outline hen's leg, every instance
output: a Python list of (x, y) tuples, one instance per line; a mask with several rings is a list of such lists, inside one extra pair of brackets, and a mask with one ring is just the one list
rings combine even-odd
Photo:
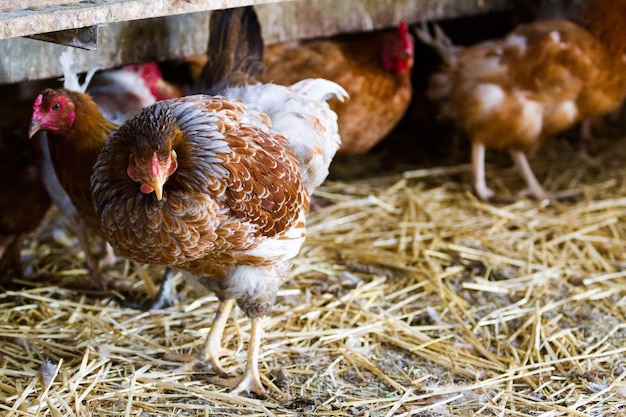
[[(177, 372), (188, 372), (193, 371), (196, 366), (200, 365), (204, 365), (208, 362), (216, 373), (220, 375), (227, 375), (221, 366), (219, 358), (223, 356), (233, 355), (233, 351), (226, 349), (221, 346), (221, 339), (231, 310), (236, 300), (228, 299), (220, 302), (218, 309), (205, 343), (202, 354), (198, 357), (184, 364), (177, 368)], [(173, 357), (177, 357), (177, 355), (172, 355)]]
[(250, 339), (248, 349), (246, 368), (244, 373), (241, 379), (233, 390), (233, 392), (237, 393), (245, 391), (249, 392), (253, 392), (259, 395), (265, 395), (265, 390), (261, 382), (258, 368), (258, 364), (261, 340), (263, 330), (262, 325), (263, 316), (251, 318), (251, 322)]
[(511, 156), (514, 161), (516, 166), (523, 176), (526, 182), (528, 187), (524, 190), (520, 192), (521, 197), (529, 195), (537, 199), (541, 199), (550, 198), (549, 194), (545, 192), (545, 191), (535, 176), (529, 164), (526, 156), (523, 152), (511, 150), (510, 152)]
[(485, 147), (483, 144), (476, 141), (472, 141), (472, 164), (473, 186), (477, 194), (481, 200), (486, 201), (493, 197), (495, 194), (492, 190), (487, 187), (485, 176), (485, 166), (484, 162), (485, 156)]
[(253, 392), (259, 395), (265, 395), (265, 389), (261, 383), (260, 376), (258, 369), (258, 364), (262, 331), (262, 324), (263, 316), (251, 317), (251, 323), (250, 338), (247, 355), (246, 369), (241, 377), (226, 378), (212, 378), (211, 381), (218, 385), (233, 387), (232, 393)]
[(102, 268), (107, 267), (111, 267), (115, 265), (124, 258), (117, 257), (111, 244), (105, 241), (104, 244), (104, 255), (101, 259), (99, 263), (99, 267)]
[(211, 329), (207, 337), (202, 355), (200, 359), (204, 362), (209, 362), (215, 372), (221, 375), (225, 375), (226, 373), (221, 366), (219, 358), (225, 356), (232, 355), (233, 351), (226, 349), (221, 346), (221, 341), (227, 321), (235, 301), (234, 299), (227, 299), (229, 300), (220, 301)]
[(150, 310), (156, 310), (166, 308), (172, 305), (177, 298), (175, 278), (176, 274), (172, 268), (169, 266), (164, 269), (163, 280), (154, 300), (149, 307)]
[(578, 152), (580, 157), (586, 162), (593, 166), (597, 167), (600, 165), (599, 161), (589, 154), (589, 150), (587, 144), (595, 139), (593, 131), (593, 127), (596, 121), (603, 121), (603, 119), (600, 118), (596, 119), (584, 119), (581, 123), (580, 135), (579, 142), (579, 147)]
[(104, 276), (101, 271), (98, 261), (90, 248), (87, 233), (87, 228), (83, 220), (77, 214), (74, 216), (67, 215), (68, 219), (71, 223), (79, 243), (80, 248), (83, 250), (87, 267), (89, 274), (89, 287), (96, 289), (106, 289), (112, 283), (110, 279)]

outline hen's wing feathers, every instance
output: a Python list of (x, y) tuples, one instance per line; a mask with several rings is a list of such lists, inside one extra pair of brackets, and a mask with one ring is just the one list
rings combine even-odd
[(300, 175), (310, 195), (328, 176), (328, 168), (340, 144), (340, 138), (337, 125), (337, 116), (323, 99), (330, 97), (344, 98), (348, 96), (343, 88), (337, 84), (323, 79), (305, 79), (290, 88), (272, 84), (257, 84), (241, 87), (231, 87), (224, 91), (225, 96), (245, 101), (256, 114), (266, 114), (271, 120), (271, 131), (286, 138), (286, 147), (298, 157)]
[(301, 207), (306, 204), (302, 191), (302, 185), (297, 170), (297, 163), (289, 151), (284, 146), (284, 141), (264, 133), (253, 127), (243, 127), (225, 138), (234, 153), (222, 164), (230, 173), (225, 184), (225, 203), (236, 217), (259, 227), (257, 234), (271, 237), (284, 231), (293, 224)]
[[(287, 147), (287, 140), (279, 135), (272, 135), (255, 126), (243, 123), (247, 108), (241, 104), (222, 97), (192, 96), (185, 99), (186, 103), (181, 106), (172, 101), (172, 110), (179, 127), (185, 136), (186, 146), (182, 144), (191, 154), (186, 157), (187, 169), (196, 171), (198, 175), (207, 174), (212, 197), (224, 204), (235, 217), (259, 227), (256, 235), (273, 236), (290, 227), (297, 217), (297, 211), (305, 202), (302, 193), (297, 161)], [(193, 157), (195, 152), (199, 157)]]
[(210, 34), (207, 52), (208, 60), (203, 68), (196, 85), (196, 91), (200, 93), (219, 94), (227, 85), (240, 85), (253, 81), (264, 72), (263, 58), (264, 45), (259, 22), (252, 6), (222, 10), (216, 10), (211, 13), (209, 30)]

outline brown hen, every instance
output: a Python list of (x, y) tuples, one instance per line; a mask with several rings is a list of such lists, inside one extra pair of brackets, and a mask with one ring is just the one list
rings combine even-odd
[(414, 53), (413, 39), (406, 22), (401, 22), (397, 29), (351, 35), (345, 35), (334, 38), (292, 42), (270, 45), (265, 48), (265, 71), (259, 79), (264, 82), (270, 82), (286, 85), (292, 84), (304, 78), (325, 78), (344, 86), (350, 97), (347, 101), (341, 102), (334, 100), (329, 103), (338, 116), (339, 132), (343, 141), (338, 153), (348, 155), (364, 154), (387, 136), (405, 114), (412, 97), (411, 73)]
[[(118, 70), (111, 70), (96, 74), (88, 88), (89, 94), (79, 92), (85, 87), (78, 84), (76, 75), (65, 67), (65, 84), (75, 89), (46, 89), (35, 99), (29, 134), (31, 138), (39, 131), (45, 131), (49, 156), (58, 180), (54, 194), (56, 203), (73, 224), (86, 256), (89, 269), (89, 284), (95, 288), (104, 288), (109, 284), (108, 280), (101, 272), (97, 262), (89, 248), (85, 227), (99, 233), (101, 224), (95, 213), (91, 199), (90, 178), (94, 164), (109, 134), (118, 127), (118, 123), (123, 122), (160, 97), (162, 84), (158, 70), (154, 64), (149, 63)], [(70, 66), (66, 55), (61, 59), (64, 66)], [(64, 201), (62, 191), (66, 193), (70, 201)], [(60, 184), (62, 190), (57, 190)]]
[(549, 197), (531, 170), (526, 154), (540, 148), (547, 139), (569, 128), (584, 119), (600, 116), (612, 111), (621, 103), (626, 93), (626, 61), (622, 58), (626, 52), (626, 0), (593, 0), (588, 2), (582, 13), (582, 26), (566, 20), (538, 21), (518, 27), (504, 39), (488, 41), (469, 47), (455, 47), (438, 28), (435, 39), (424, 30), (419, 31), (420, 38), (437, 49), (445, 61), (441, 71), (432, 76), (429, 88), (429, 97), (438, 103), (442, 117), (453, 120), (459, 130), (467, 134), (472, 142), (473, 186), (479, 197), (485, 201), (494, 196), (494, 192), (486, 186), (484, 161), (485, 149), (507, 149), (529, 187), (520, 194), (541, 198)]

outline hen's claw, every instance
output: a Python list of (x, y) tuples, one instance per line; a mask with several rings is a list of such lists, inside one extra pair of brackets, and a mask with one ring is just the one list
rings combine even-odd
[(255, 376), (254, 372), (246, 373), (242, 376), (238, 377), (232, 377), (226, 378), (218, 376), (208, 378), (208, 381), (213, 384), (229, 388), (231, 388), (231, 393), (237, 394), (246, 392), (249, 393), (254, 393), (258, 395), (265, 396), (266, 394), (265, 389), (261, 382), (257, 371)]

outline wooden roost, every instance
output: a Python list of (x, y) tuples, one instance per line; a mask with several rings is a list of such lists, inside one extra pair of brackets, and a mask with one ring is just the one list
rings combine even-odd
[[(57, 40), (61, 37), (72, 40), (85, 36), (97, 36), (97, 48), (93, 50), (76, 50), (76, 70), (85, 71), (94, 65), (103, 69), (130, 63), (178, 58), (204, 53), (208, 38), (208, 14), (210, 10), (253, 4), (258, 5), (257, 9), (267, 43), (392, 27), (403, 18), (414, 24), (423, 20), (464, 16), (506, 9), (516, 0), (338, 0), (299, 0), (293, 1), (259, 0), (20, 0), (0, 1), (0, 83), (10, 83), (61, 76), (58, 58), (65, 46), (33, 39), (25, 36), (41, 37), (45, 33), (56, 32), (52, 37)], [(92, 28), (91, 33), (86, 33), (86, 28)]]

